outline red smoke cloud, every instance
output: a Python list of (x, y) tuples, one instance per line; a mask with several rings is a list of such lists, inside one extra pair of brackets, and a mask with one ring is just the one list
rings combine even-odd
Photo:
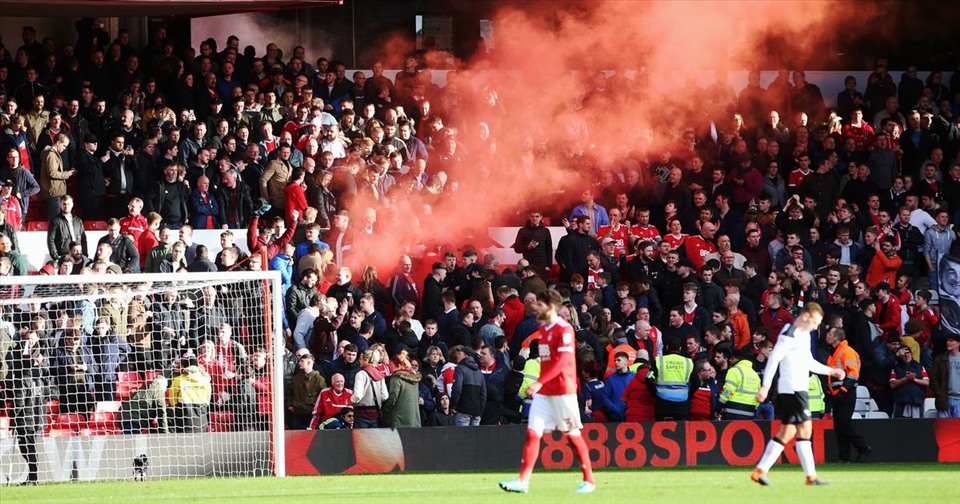
[[(856, 2), (694, 2), (690, 1), (620, 2), (536, 2), (501, 9), (494, 18), (496, 48), (492, 53), (461, 63), (461, 70), (450, 74), (443, 98), (433, 98), (433, 105), (459, 133), (457, 139), (470, 153), (447, 175), (460, 186), (455, 194), (441, 198), (409, 196), (397, 211), (381, 211), (380, 221), (387, 234), (366, 252), (366, 261), (391, 269), (402, 252), (436, 251), (441, 243), (454, 248), (467, 242), (482, 247), (487, 241), (486, 227), (522, 224), (526, 210), (533, 207), (568, 211), (600, 170), (612, 169), (619, 174), (624, 166), (656, 159), (665, 147), (673, 147), (682, 129), (708, 130), (711, 118), (720, 130), (728, 125), (736, 89), (710, 88), (716, 76), (723, 77), (728, 70), (752, 69), (776, 56), (784, 68), (796, 69), (807, 63), (836, 55), (837, 33), (857, 29), (877, 31), (878, 9), (871, 4)], [(481, 123), (485, 124), (496, 147), (481, 138)], [(435, 152), (427, 171), (435, 171)]]

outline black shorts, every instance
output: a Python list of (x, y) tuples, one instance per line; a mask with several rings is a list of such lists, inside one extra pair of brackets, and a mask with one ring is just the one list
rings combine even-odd
[(778, 394), (777, 399), (778, 413), (782, 423), (787, 424), (801, 424), (812, 419), (808, 401), (808, 392), (795, 392), (791, 394)]

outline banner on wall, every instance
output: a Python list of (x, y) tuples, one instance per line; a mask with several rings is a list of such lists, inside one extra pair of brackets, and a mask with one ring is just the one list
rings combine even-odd
[[(384, 473), (406, 471), (478, 471), (515, 470), (518, 466), (525, 437), (525, 427), (520, 425), (461, 428), (378, 429), (323, 431), (291, 431), (286, 433), (287, 475)], [(768, 438), (779, 429), (779, 422), (755, 421), (728, 422), (679, 422), (586, 424), (583, 432), (595, 468), (687, 467), (717, 465), (750, 466), (758, 462)], [(900, 419), (858, 421), (857, 428), (870, 442), (874, 450), (871, 462), (960, 462), (960, 419)], [(577, 467), (575, 454), (567, 442), (555, 433), (545, 435), (539, 467), (550, 469), (573, 469)], [(821, 463), (838, 461), (832, 420), (814, 421), (813, 443), (816, 462)], [(785, 451), (781, 462), (795, 464), (798, 460), (792, 442)]]

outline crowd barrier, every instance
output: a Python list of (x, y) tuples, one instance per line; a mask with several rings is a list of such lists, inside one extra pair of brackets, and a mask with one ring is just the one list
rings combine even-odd
[[(512, 471), (518, 467), (525, 438), (524, 425), (494, 427), (344, 430), (330, 431), (287, 431), (286, 436), (286, 469), (288, 475), (383, 473), (402, 471)], [(778, 421), (734, 421), (730, 422), (679, 422), (588, 424), (582, 429), (595, 468), (687, 467), (720, 465), (749, 466), (757, 463), (770, 436), (780, 428)], [(960, 462), (960, 419), (895, 419), (857, 421), (856, 426), (874, 449), (870, 462)], [(577, 467), (576, 458), (569, 444), (555, 433), (545, 435), (539, 466), (548, 469), (573, 469)], [(838, 461), (832, 420), (814, 421), (813, 443), (817, 463)], [(792, 443), (785, 449), (783, 462), (797, 464), (798, 459)]]
[[(29, 271), (37, 271), (45, 262), (50, 260), (47, 247), (47, 231), (25, 231), (17, 233), (20, 253), (24, 255), (27, 261)], [(515, 264), (522, 257), (511, 248), (520, 227), (490, 227), (488, 233), (492, 244), (488, 251), (496, 256), (500, 264), (506, 265)], [(223, 230), (194, 230), (194, 242), (209, 247), (211, 261), (221, 249), (220, 242), (220, 235)], [(90, 255), (94, 254), (100, 238), (106, 235), (106, 231), (86, 230)], [(244, 252), (248, 252), (246, 237), (247, 229), (233, 229), (234, 238), (237, 246)], [(555, 249), (561, 237), (566, 234), (566, 230), (561, 226), (548, 227), (551, 232)]]

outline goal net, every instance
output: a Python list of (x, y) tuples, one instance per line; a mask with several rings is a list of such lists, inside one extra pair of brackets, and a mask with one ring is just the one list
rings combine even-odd
[(281, 320), (282, 298), (279, 272), (255, 272), (0, 277), (0, 480), (0, 485), (33, 482), (283, 475), (283, 411), (282, 362), (284, 350)]

